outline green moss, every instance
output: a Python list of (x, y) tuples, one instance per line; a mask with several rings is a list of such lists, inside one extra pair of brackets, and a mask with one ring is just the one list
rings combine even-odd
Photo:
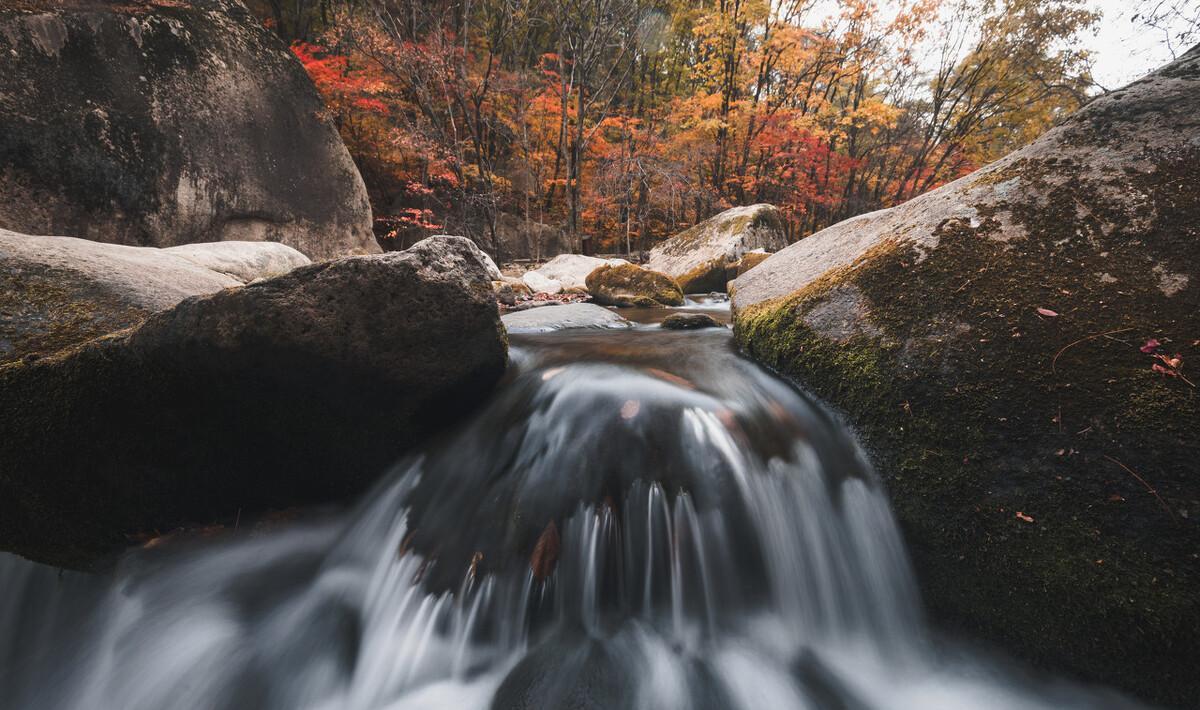
[[(997, 643), (1045, 668), (1119, 686), (1157, 702), (1185, 706), (1200, 696), (1200, 680), (1188, 665), (1200, 656), (1200, 558), (1200, 476), (1200, 394), (1184, 381), (1150, 371), (1155, 360), (1138, 349), (1150, 337), (1183, 356), (1185, 376), (1200, 360), (1200, 255), (1189, 233), (1200, 220), (1200, 150), (1160, 158), (1155, 172), (1123, 178), (1131, 184), (1096, 185), (1084, 179), (1048, 181), (1049, 163), (1015, 163), (1002, 178), (1021, 177), (1021, 192), (1045, 200), (981, 206), (979, 227), (955, 220), (939, 226), (939, 247), (923, 254), (910, 247), (884, 247), (790, 296), (737, 313), (735, 333), (742, 348), (844, 411), (861, 435), (893, 496), (932, 614), (944, 624)], [(810, 314), (839, 288), (852, 286), (861, 294), (870, 328), (840, 340), (813, 331)], [(1185, 289), (1169, 297), (1159, 290), (1155, 267), (1192, 276)], [(994, 241), (1000, 208), (1028, 231), (1027, 238)], [(1105, 197), (1117, 189), (1153, 196), (1155, 202), (1131, 210)], [(1058, 317), (1038, 315), (1038, 307), (1055, 311)]]

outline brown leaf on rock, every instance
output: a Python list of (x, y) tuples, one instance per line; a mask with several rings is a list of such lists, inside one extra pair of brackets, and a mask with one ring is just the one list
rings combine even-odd
[(559, 558), (561, 543), (556, 524), (552, 520), (539, 537), (534, 547), (530, 563), (534, 577), (539, 581), (546, 579), (554, 572)]

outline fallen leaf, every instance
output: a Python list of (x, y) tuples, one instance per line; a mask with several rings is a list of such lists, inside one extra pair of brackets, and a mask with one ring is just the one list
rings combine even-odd
[(1171, 357), (1165, 355), (1159, 354), (1155, 356), (1172, 369), (1179, 369), (1183, 363), (1181, 355), (1177, 354)]
[(1151, 338), (1146, 341), (1144, 345), (1140, 347), (1141, 352), (1148, 354), (1152, 353), (1162, 344), (1157, 339)]
[(1178, 377), (1178, 373), (1174, 370), (1157, 363), (1152, 364), (1152, 371), (1167, 376)]
[(1034, 518), (1019, 511), (1015, 515), (1016, 518), (1021, 520), (1027, 523), (1035, 523)]
[(530, 561), (531, 570), (535, 578), (540, 581), (548, 577), (553, 573), (559, 558), (561, 543), (559, 534), (555, 522), (551, 521), (537, 540)]
[(1039, 314), (1046, 317), (1057, 317), (1060, 315), (1058, 313), (1052, 310), (1040, 307), (1036, 309)]

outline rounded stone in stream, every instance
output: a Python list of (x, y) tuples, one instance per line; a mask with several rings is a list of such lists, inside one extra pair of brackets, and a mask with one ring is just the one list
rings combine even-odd
[(669, 316), (662, 321), (661, 327), (665, 329), (676, 330), (691, 330), (708, 328), (721, 327), (719, 322), (707, 314), (695, 313), (677, 313)]
[(631, 328), (632, 323), (610, 310), (593, 304), (575, 303), (548, 307), (539, 307), (507, 313), (501, 318), (505, 326), (511, 333), (528, 333), (547, 332), (575, 328)]

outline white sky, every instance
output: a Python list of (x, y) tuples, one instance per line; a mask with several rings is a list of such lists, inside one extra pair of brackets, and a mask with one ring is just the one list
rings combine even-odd
[(1163, 35), (1134, 25), (1131, 20), (1133, 0), (1093, 0), (1092, 5), (1103, 14), (1095, 35), (1084, 38), (1084, 46), (1093, 52), (1094, 63), (1093, 72), (1095, 81), (1107, 89), (1114, 89), (1137, 78), (1170, 61), (1172, 56)]
[[(1094, 32), (1089, 32), (1080, 38), (1082, 45), (1093, 53), (1093, 79), (1108, 90), (1115, 89), (1170, 61), (1173, 57), (1163, 34), (1134, 25), (1131, 21), (1136, 0), (1089, 0), (1089, 6), (1101, 13), (1101, 18)], [(837, 15), (840, 0), (818, 0), (815, 6), (815, 17)], [(1193, 8), (1200, 0), (1182, 0), (1181, 6)], [(1188, 48), (1178, 49), (1181, 53)]]

